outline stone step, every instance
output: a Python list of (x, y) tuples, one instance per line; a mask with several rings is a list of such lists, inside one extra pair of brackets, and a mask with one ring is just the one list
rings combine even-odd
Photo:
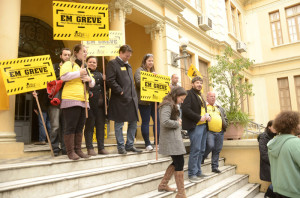
[[(154, 159), (116, 165), (112, 166), (100, 167), (92, 169), (88, 169), (77, 171), (70, 171), (65, 173), (48, 175), (49, 176), (36, 177), (28, 179), (23, 179), (14, 181), (4, 182), (0, 183), (0, 193), (6, 197), (16, 197), (14, 196), (30, 197), (34, 192), (37, 196), (42, 193), (46, 197), (78, 190), (107, 184), (142, 176), (162, 171), (171, 163), (171, 157), (165, 157), (161, 158), (157, 161)], [(42, 192), (46, 189), (51, 189), (51, 191)], [(186, 154), (185, 159), (186, 163), (188, 157)], [(85, 162), (88, 164), (88, 161)]]
[(251, 183), (244, 185), (244, 186), (227, 197), (228, 198), (252, 198), (256, 196), (259, 192), (260, 184), (252, 184)]
[(257, 194), (254, 198), (264, 198), (264, 194), (266, 194), (261, 192)]
[[(0, 183), (5, 182), (17, 180), (51, 175), (58, 174), (75, 171), (86, 170), (95, 168), (111, 166), (130, 163), (135, 162), (140, 162), (148, 160), (152, 160), (156, 158), (156, 153), (144, 151), (144, 152), (140, 154), (129, 152), (125, 155), (115, 154), (103, 155), (99, 155), (91, 157), (87, 159), (74, 160), (69, 160), (67, 156), (61, 156), (55, 157), (47, 156), (39, 157), (25, 158), (17, 160), (0, 161)], [(165, 157), (162, 155), (158, 155), (159, 159)]]
[[(157, 192), (158, 195), (162, 194), (167, 196), (174, 197), (175, 193), (168, 193), (158, 192), (156, 190), (163, 176), (165, 171), (155, 173), (122, 181), (87, 189), (81, 190), (75, 192), (63, 194), (55, 196), (51, 198), (57, 198), (74, 197), (78, 198), (89, 197), (107, 197), (111, 198), (115, 197), (130, 198), (137, 196), (138, 197), (152, 197), (151, 194), (153, 192), (147, 193), (150, 191)], [(235, 173), (235, 166), (223, 166), (219, 168), (222, 169), (222, 173), (216, 174), (211, 173), (209, 177), (201, 181), (201, 183), (195, 184), (190, 183), (187, 179), (187, 165), (184, 169), (185, 171), (185, 183), (186, 187), (191, 187), (198, 184), (199, 188), (201, 184), (214, 182), (218, 180), (221, 180)], [(175, 182), (173, 178), (170, 182), (171, 184)], [(175, 184), (170, 186), (175, 186)]]
[[(204, 178), (198, 183), (192, 183), (188, 180), (187, 176), (184, 182), (187, 196), (190, 196), (207, 188), (213, 185), (219, 181), (223, 180), (235, 174), (235, 166), (221, 166), (223, 167), (219, 167), (219, 168), (222, 172), (218, 174), (217, 173), (209, 172), (203, 170), (204, 173), (209, 175), (208, 177)], [(158, 192), (156, 189), (148, 193), (142, 194), (141, 194), (133, 198), (160, 198), (164, 197), (164, 198), (168, 197), (172, 198), (170, 197), (174, 198), (176, 193), (168, 192)], [(176, 184), (175, 183), (169, 186), (176, 188)]]
[(248, 175), (240, 175), (236, 174), (221, 181), (191, 196), (188, 197), (191, 198), (222, 198), (226, 197), (232, 193), (248, 183)]

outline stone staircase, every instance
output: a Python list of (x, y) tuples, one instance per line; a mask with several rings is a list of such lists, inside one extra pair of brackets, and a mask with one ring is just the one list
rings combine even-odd
[[(159, 155), (159, 159), (156, 161), (155, 156), (155, 152), (144, 152), (140, 154), (130, 153), (126, 155), (112, 154), (106, 156), (100, 155), (86, 159), (81, 159), (77, 161), (71, 161), (65, 156), (61, 156), (54, 158), (47, 156), (22, 159), (22, 161), (13, 163), (9, 162), (5, 163), (2, 160), (0, 167), (0, 198), (19, 198), (66, 197), (87, 197), (120, 198), (142, 198), (175, 197), (175, 193), (159, 192), (156, 189), (162, 178), (167, 167), (171, 162), (171, 158)], [(185, 157), (185, 186), (187, 196), (191, 198), (212, 197), (248, 198), (253, 197), (258, 198), (263, 197), (263, 193), (259, 193), (259, 184), (248, 184), (248, 175), (239, 175), (235, 173), (235, 166), (224, 166), (224, 159), (220, 159), (220, 169), (222, 172), (218, 174), (211, 172), (210, 160), (206, 160), (202, 169), (204, 173), (210, 175), (197, 183), (192, 183), (187, 180), (187, 170), (188, 154)], [(170, 182), (172, 187), (175, 187), (174, 176)]]

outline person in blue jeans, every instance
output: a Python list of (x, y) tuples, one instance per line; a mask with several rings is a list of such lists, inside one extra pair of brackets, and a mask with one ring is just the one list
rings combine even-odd
[(215, 93), (213, 92), (208, 92), (207, 97), (207, 111), (210, 115), (211, 116), (211, 120), (208, 124), (208, 129), (207, 137), (206, 148), (202, 162), (204, 162), (204, 160), (208, 155), (211, 151), (212, 153), (211, 164), (212, 172), (218, 173), (222, 172), (218, 169), (219, 165), (219, 153), (221, 152), (223, 145), (224, 132), (226, 131), (227, 125), (227, 118), (225, 112), (223, 108), (215, 104), (216, 98)]
[(192, 89), (189, 90), (186, 98), (181, 106), (182, 110), (182, 129), (187, 130), (189, 135), (190, 141), (190, 151), (188, 167), (188, 177), (191, 182), (198, 182), (202, 178), (206, 176), (206, 175), (202, 173), (201, 168), (201, 162), (205, 151), (207, 135), (207, 124), (211, 119), (207, 112), (206, 102), (204, 100), (201, 94), (202, 84), (203, 86), (203, 81), (201, 77), (197, 76), (192, 79)]
[[(117, 141), (118, 154), (127, 154), (127, 151), (137, 152), (139, 153), (143, 151), (134, 147), (134, 140), (137, 128), (138, 114), (138, 100), (137, 95), (135, 89), (133, 78), (132, 69), (128, 61), (132, 54), (132, 48), (128, 45), (122, 45), (119, 50), (119, 56), (109, 62), (107, 66), (106, 76), (107, 78), (107, 84), (111, 91), (111, 95), (109, 103), (108, 114), (108, 119), (115, 121), (115, 134)], [(127, 136), (127, 140), (126, 145), (124, 145), (123, 128), (124, 122), (128, 122)]]
[(142, 121), (141, 128), (142, 135), (145, 142), (145, 148), (148, 152), (153, 150), (153, 148), (149, 139), (149, 129), (150, 117), (152, 117), (153, 123), (153, 135), (155, 138), (155, 143), (157, 138), (157, 144), (159, 144), (160, 125), (158, 109), (157, 110), (157, 137), (156, 139), (155, 132), (155, 104), (154, 102), (142, 101), (140, 98), (140, 81), (141, 83), (140, 75), (141, 77), (140, 72), (143, 71), (153, 73), (155, 74), (153, 54), (146, 54), (143, 58), (141, 65), (136, 71), (134, 76), (136, 88), (136, 90), (138, 98), (138, 106), (140, 113)]
[[(44, 90), (39, 90), (38, 92), (34, 92), (32, 93), (34, 97), (38, 97), (40, 106), (47, 131), (48, 131), (48, 136), (51, 130), (50, 122), (50, 118), (48, 112), (48, 108), (50, 104), (48, 98), (47, 92), (46, 89), (42, 89)], [(34, 112), (37, 114), (39, 123), (39, 141), (33, 144), (38, 145), (45, 145), (46, 143), (46, 133), (43, 125), (41, 116), (38, 110), (38, 107), (36, 103), (34, 103)]]

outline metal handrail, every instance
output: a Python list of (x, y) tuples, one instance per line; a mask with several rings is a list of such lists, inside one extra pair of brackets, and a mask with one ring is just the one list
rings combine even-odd
[(253, 135), (252, 136), (252, 138), (254, 138), (258, 135), (264, 132), (265, 128), (266, 127), (262, 125), (264, 124), (259, 124), (255, 122), (251, 121), (250, 121), (246, 127), (245, 130), (244, 137), (246, 137), (246, 139), (249, 139), (249, 134)]

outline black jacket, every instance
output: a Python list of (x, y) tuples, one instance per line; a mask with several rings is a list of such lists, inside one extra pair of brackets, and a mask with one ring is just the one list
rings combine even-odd
[(270, 161), (269, 163), (268, 152), (267, 143), (277, 134), (273, 133), (265, 131), (266, 132), (264, 132), (258, 136), (259, 147), (260, 155), (260, 179), (264, 181), (268, 181), (271, 182)]
[(202, 105), (202, 102), (199, 97), (195, 90), (193, 88), (189, 90), (187, 95), (184, 101), (181, 106), (182, 112), (182, 129), (185, 130), (190, 130), (194, 129), (201, 118), (201, 106), (204, 105), (204, 106), (206, 110), (206, 106), (205, 101)]
[[(47, 90), (48, 89), (40, 89), (42, 90), (37, 90), (38, 98), (41, 109), (43, 112), (47, 112), (48, 110), (49, 105), (50, 107), (50, 101), (48, 97)], [(33, 108), (38, 110), (38, 108), (35, 98), (34, 100), (35, 102), (33, 104)]]
[(90, 92), (92, 92), (92, 95), (90, 95), (89, 102), (91, 110), (95, 112), (99, 110), (99, 108), (103, 109), (105, 105), (104, 104), (104, 87), (103, 78), (102, 74), (98, 71), (92, 71), (90, 70), (91, 75), (95, 80), (95, 86), (92, 88), (90, 88)]
[[(108, 87), (111, 88), (111, 97), (109, 102), (108, 115), (108, 119), (119, 122), (138, 121), (138, 100), (135, 88), (133, 76), (132, 69), (130, 65), (125, 63), (118, 57), (108, 62), (106, 73)], [(120, 93), (123, 92), (123, 95)]]

